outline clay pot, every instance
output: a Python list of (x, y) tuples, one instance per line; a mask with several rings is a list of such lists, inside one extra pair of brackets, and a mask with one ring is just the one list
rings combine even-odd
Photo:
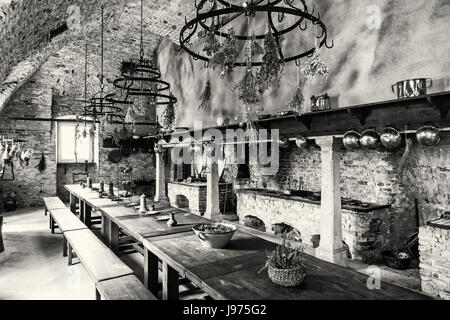
[(298, 136), (295, 141), (296, 144), (298, 148), (302, 149), (306, 149), (308, 146), (308, 139), (307, 141), (306, 137), (302, 136)]
[(360, 139), (361, 137), (359, 133), (353, 130), (351, 130), (344, 134), (343, 141), (343, 143), (346, 149), (350, 150), (354, 150), (360, 148)]
[(423, 145), (424, 146), (434, 146), (438, 145), (441, 139), (441, 133), (436, 127), (429, 125), (419, 128), (416, 132), (416, 138), (419, 144)]
[(383, 147), (390, 150), (394, 150), (401, 146), (402, 142), (402, 137), (400, 133), (394, 128), (390, 127), (386, 127), (381, 133), (380, 136), (380, 140)]
[(361, 134), (360, 143), (363, 148), (374, 150), (378, 148), (380, 144), (380, 136), (378, 132), (373, 129), (368, 129)]

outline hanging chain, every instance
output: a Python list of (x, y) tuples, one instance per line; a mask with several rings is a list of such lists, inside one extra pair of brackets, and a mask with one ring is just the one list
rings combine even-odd
[(143, 0), (141, 0), (141, 9), (140, 7), (141, 13), (141, 26), (140, 35), (140, 60), (142, 61), (144, 57), (144, 52), (143, 35)]
[(101, 9), (101, 69), (100, 82), (100, 86), (102, 93), (104, 90), (104, 46), (104, 7), (102, 4)]
[(84, 100), (85, 110), (87, 107), (87, 63), (88, 49), (88, 45), (86, 41), (85, 46), (85, 68), (84, 91)]

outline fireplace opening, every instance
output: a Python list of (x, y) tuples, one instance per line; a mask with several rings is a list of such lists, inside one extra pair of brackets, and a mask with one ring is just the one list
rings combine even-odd
[(261, 231), (266, 232), (266, 227), (264, 222), (260, 219), (254, 216), (249, 215), (244, 217), (244, 226), (257, 230)]
[(174, 205), (179, 208), (183, 208), (184, 209), (189, 208), (189, 201), (187, 197), (183, 195), (177, 195), (176, 198)]

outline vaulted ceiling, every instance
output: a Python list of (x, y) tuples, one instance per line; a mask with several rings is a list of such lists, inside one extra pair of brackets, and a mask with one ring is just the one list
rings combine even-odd
[[(1, 0), (0, 2), (0, 113), (12, 96), (39, 68), (49, 57), (72, 40), (80, 37), (98, 28), (99, 13), (102, 3), (105, 8), (105, 23), (114, 24), (118, 19), (118, 15), (131, 11), (139, 12), (140, 0)], [(145, 30), (169, 38), (173, 41), (177, 41), (179, 29), (184, 22), (184, 16), (193, 12), (194, 2), (182, 0), (143, 0)], [(55, 33), (64, 24), (68, 26), (68, 30), (50, 39), (50, 35)], [(137, 13), (135, 19), (129, 23), (136, 23), (140, 18)], [(127, 26), (120, 25), (116, 28), (122, 28)]]

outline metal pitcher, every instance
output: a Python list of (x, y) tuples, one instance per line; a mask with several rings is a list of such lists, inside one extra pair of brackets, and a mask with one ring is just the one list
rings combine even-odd
[(428, 94), (426, 90), (432, 86), (432, 79), (428, 78), (417, 78), (415, 79), (404, 80), (398, 82), (392, 86), (392, 91), (397, 94), (398, 98), (403, 98), (414, 97)]

